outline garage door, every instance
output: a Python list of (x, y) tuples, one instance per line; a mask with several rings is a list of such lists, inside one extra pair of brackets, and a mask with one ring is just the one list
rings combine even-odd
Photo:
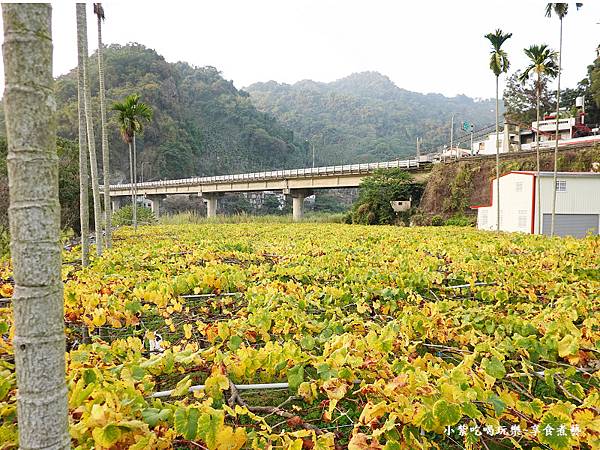
[[(598, 234), (599, 214), (556, 214), (555, 219), (555, 235), (560, 236), (564, 236), (585, 237), (587, 233), (591, 230), (594, 234)], [(551, 214), (543, 214), (543, 234), (550, 235), (551, 225)]]

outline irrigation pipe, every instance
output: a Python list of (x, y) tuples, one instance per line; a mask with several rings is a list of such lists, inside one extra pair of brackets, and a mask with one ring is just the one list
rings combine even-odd
[[(234, 385), (237, 390), (258, 390), (281, 389), (286, 389), (289, 387), (289, 383), (276, 383), (256, 384)], [(175, 390), (168, 390), (166, 391), (160, 391), (152, 394), (151, 397), (153, 398), (170, 397)], [(189, 392), (192, 392), (205, 389), (205, 385), (196, 385), (189, 388)]]
[(496, 285), (496, 283), (478, 282), (474, 283), (472, 284), (474, 285), (468, 284), (456, 285), (442, 286), (447, 288), (454, 289), (467, 288), (473, 286), (479, 286)]

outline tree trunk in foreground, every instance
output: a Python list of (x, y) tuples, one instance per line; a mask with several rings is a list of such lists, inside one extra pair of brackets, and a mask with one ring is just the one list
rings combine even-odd
[[(80, 188), (80, 216), (81, 238), (82, 266), (86, 267), (89, 263), (89, 192), (88, 188), (89, 182), (88, 155), (86, 121), (85, 117), (84, 82), (84, 69), (85, 59), (83, 53), (78, 51), (78, 107), (79, 129), (79, 156)], [(78, 50), (79, 48), (79, 33), (78, 35)]]
[(496, 76), (496, 139), (496, 202), (497, 224), (496, 229), (498, 233), (500, 230), (500, 173), (499, 152), (500, 147), (499, 142), (499, 82), (499, 78), (500, 77)]
[(3, 4), (5, 90), (4, 101), (8, 146), (8, 172), (10, 191), (9, 215), (15, 286), (13, 305), (15, 332), (13, 341), (18, 392), (17, 404), (20, 449), (66, 449), (70, 447), (68, 428), (67, 390), (65, 379), (65, 345), (62, 284), (61, 277), (60, 210), (58, 192), (58, 159), (56, 149), (55, 101), (53, 87), (52, 59), (51, 10), (50, 4)]
[(133, 144), (133, 185), (134, 199), (132, 215), (134, 231), (137, 231), (137, 157), (136, 146), (135, 131), (132, 136)]
[(131, 202), (132, 212), (132, 221), (130, 225), (133, 225), (134, 211), (134, 209), (136, 205), (136, 201), (134, 193), (134, 187), (133, 180), (134, 176), (133, 163), (133, 149), (132, 142), (128, 143), (129, 154), (129, 158), (130, 180)]
[(85, 3), (76, 3), (77, 21), (78, 53), (82, 55), (84, 60), (83, 69), (84, 99), (88, 148), (89, 152), (94, 210), (94, 222), (96, 241), (96, 252), (98, 256), (102, 256), (102, 216), (98, 177), (98, 166), (95, 145), (95, 135), (93, 125), (91, 99), (88, 71), (88, 55), (87, 34), (86, 7)]
[(537, 234), (542, 234), (542, 225), (541, 221), (542, 217), (541, 212), (541, 183), (540, 176), (541, 166), (540, 155), (539, 132), (540, 113), (541, 91), (541, 76), (538, 71), (538, 80), (536, 104), (536, 128), (537, 126), (536, 135), (536, 173), (537, 195), (537, 217), (538, 227)]
[(561, 74), (562, 66), (561, 68), (562, 50), (562, 29), (563, 21), (561, 17), (560, 22), (560, 33), (559, 48), (558, 65), (557, 88), (556, 126), (554, 159), (553, 186), (553, 193), (551, 219), (551, 228), (550, 235), (554, 237), (555, 231), (555, 221), (556, 209), (557, 187), (558, 157), (559, 124), (560, 102), (560, 88)]
[(111, 208), (110, 189), (110, 169), (108, 140), (106, 126), (105, 92), (104, 79), (103, 54), (102, 33), (102, 20), (100, 16), (97, 17), (98, 31), (98, 59), (99, 81), (99, 98), (100, 104), (101, 126), (102, 159), (103, 169), (104, 199), (105, 242), (106, 249), (111, 248), (112, 242), (111, 217), (112, 212)]

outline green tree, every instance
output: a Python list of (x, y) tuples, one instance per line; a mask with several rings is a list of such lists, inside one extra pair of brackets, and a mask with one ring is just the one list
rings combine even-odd
[(396, 222), (396, 214), (392, 208), (390, 201), (407, 200), (412, 199), (414, 205), (418, 204), (424, 187), (420, 184), (415, 184), (411, 175), (400, 169), (381, 169), (376, 171), (371, 175), (364, 178), (360, 185), (359, 192), (359, 197), (352, 210), (352, 222), (360, 224), (392, 224)]
[[(527, 128), (531, 127), (532, 123), (536, 121), (536, 106), (537, 90), (535, 78), (530, 77), (524, 81), (519, 80), (524, 72), (517, 70), (510, 75), (506, 81), (503, 93), (503, 100), (505, 107), (505, 117), (508, 122)], [(554, 91), (549, 89), (548, 83), (542, 83), (542, 87), (540, 101), (540, 109), (542, 116), (546, 112), (554, 110), (555, 106)]]
[(87, 29), (86, 8), (86, 3), (76, 3), (77, 27), (78, 54), (81, 54), (83, 59), (83, 86), (87, 139), (87, 144), (89, 152), (91, 181), (94, 210), (94, 224), (96, 240), (96, 252), (98, 256), (102, 255), (103, 246), (102, 243), (102, 224), (101, 222), (102, 212), (99, 188), (98, 169), (92, 112), (91, 97), (89, 81)]
[(102, 157), (103, 164), (104, 204), (105, 238), (105, 244), (107, 249), (111, 247), (112, 243), (111, 216), (110, 183), (110, 162), (108, 142), (105, 102), (104, 69), (103, 60), (102, 23), (105, 18), (103, 7), (101, 3), (94, 3), (94, 12), (97, 16), (98, 46), (97, 56), (98, 64), (99, 99), (100, 105), (101, 129)]
[(19, 433), (19, 448), (24, 449), (70, 449), (65, 368), (65, 342), (61, 272), (60, 207), (58, 193), (58, 159), (56, 153), (56, 136), (55, 103), (52, 72), (52, 49), (51, 8), (49, 4), (13, 4), (3, 3), (2, 7), (4, 30), (3, 54), (5, 78), (4, 104), (8, 141), (8, 175), (10, 183), (9, 214), (13, 268), (15, 287), (13, 299), (14, 333), (13, 341), (18, 389), (17, 406)]
[(544, 44), (540, 45), (533, 45), (523, 50), (530, 61), (530, 62), (521, 76), (520, 79), (524, 84), (534, 73), (536, 78), (536, 128), (535, 132), (536, 140), (536, 162), (538, 202), (537, 200), (538, 222), (539, 232), (541, 233), (542, 226), (541, 223), (542, 216), (541, 211), (541, 205), (540, 158), (539, 135), (540, 111), (542, 89), (548, 78), (555, 78), (558, 74), (558, 66), (556, 62), (557, 57), (557, 53)]
[(498, 29), (493, 33), (489, 33), (484, 37), (489, 40), (492, 46), (492, 50), (490, 56), (490, 68), (494, 74), (496, 79), (496, 106), (495, 110), (496, 130), (496, 192), (497, 218), (497, 231), (500, 231), (500, 172), (499, 153), (500, 149), (499, 142), (499, 76), (508, 71), (510, 65), (507, 53), (501, 48), (505, 41), (511, 37), (513, 33), (503, 33), (502, 29)]
[[(557, 190), (556, 190), (558, 166), (558, 151), (559, 129), (560, 99), (560, 88), (562, 64), (562, 52), (563, 30), (563, 20), (568, 12), (568, 3), (547, 3), (545, 10), (546, 17), (551, 17), (553, 13), (559, 18), (560, 24), (559, 42), (558, 65), (557, 83), (556, 106), (556, 126), (555, 141), (554, 164), (553, 187), (553, 194), (551, 218), (551, 228), (550, 235), (553, 236), (555, 227), (556, 201)], [(581, 7), (583, 3), (576, 3), (577, 10)]]
[(133, 226), (137, 231), (137, 192), (136, 143), (135, 136), (143, 131), (143, 121), (151, 122), (153, 114), (152, 109), (144, 103), (139, 102), (140, 96), (137, 94), (133, 94), (126, 97), (122, 103), (114, 103), (112, 109), (118, 112), (119, 114), (117, 119), (121, 135), (125, 143), (129, 145), (130, 169), (130, 179), (132, 190), (132, 204), (133, 214), (132, 216)]

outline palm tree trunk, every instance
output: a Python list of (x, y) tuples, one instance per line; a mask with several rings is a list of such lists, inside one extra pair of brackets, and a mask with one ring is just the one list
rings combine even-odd
[(541, 235), (541, 217), (541, 186), (540, 175), (541, 167), (540, 157), (539, 134), (540, 113), (541, 91), (541, 76), (539, 71), (537, 75), (536, 104), (536, 161), (537, 205), (537, 215), (538, 229), (537, 233)]
[(84, 61), (83, 69), (84, 97), (86, 124), (91, 173), (92, 188), (94, 211), (94, 221), (96, 240), (96, 252), (98, 256), (102, 256), (102, 227), (101, 220), (102, 216), (98, 177), (98, 166), (95, 145), (95, 140), (92, 116), (91, 96), (89, 84), (88, 67), (87, 23), (86, 20), (86, 3), (77, 3), (76, 9), (77, 13), (77, 21), (78, 37), (80, 35), (78, 51), (82, 53)]
[(554, 237), (555, 229), (556, 201), (557, 193), (556, 185), (557, 183), (558, 161), (558, 150), (559, 128), (560, 97), (561, 64), (562, 54), (562, 19), (561, 17), (560, 24), (559, 54), (558, 61), (557, 92), (556, 124), (555, 144), (554, 161), (553, 186), (552, 212), (551, 213), (551, 228), (550, 235)]
[[(131, 198), (132, 206), (132, 217), (133, 219), (133, 213), (136, 203), (134, 187), (133, 178), (134, 178), (133, 161), (133, 151), (132, 142), (128, 142), (129, 152), (129, 157), (130, 179)], [(132, 219), (132, 224), (133, 224), (133, 220)]]
[[(79, 169), (80, 175), (79, 179), (80, 183), (80, 217), (81, 239), (82, 265), (84, 267), (88, 266), (89, 262), (89, 193), (88, 193), (89, 179), (87, 137), (85, 114), (84, 85), (84, 66), (85, 60), (83, 52), (78, 51), (78, 106), (79, 128)], [(79, 50), (81, 37), (79, 31), (77, 36), (78, 44)]]
[(500, 77), (496, 76), (496, 137), (496, 190), (497, 220), (497, 224), (496, 228), (498, 233), (500, 230), (500, 174), (499, 151), (500, 146), (499, 143), (499, 78)]
[(104, 199), (105, 244), (107, 249), (111, 248), (112, 242), (111, 217), (110, 180), (110, 159), (108, 143), (105, 103), (105, 91), (104, 78), (103, 55), (102, 32), (102, 18), (98, 16), (97, 24), (98, 26), (98, 59), (99, 81), (99, 94), (101, 122), (101, 133), (103, 169)]
[(53, 86), (52, 55), (51, 8), (49, 4), (13, 4), (3, 3), (2, 7), (4, 30), (3, 54), (5, 79), (4, 103), (8, 144), (9, 212), (12, 258), (15, 287), (13, 299), (14, 334), (13, 343), (18, 391), (17, 406), (19, 433), (19, 448), (24, 449), (70, 449), (65, 368), (65, 341), (61, 271), (60, 208), (58, 192), (58, 159), (56, 149), (55, 99)]
[(134, 199), (133, 210), (132, 214), (134, 231), (137, 231), (137, 163), (136, 146), (135, 131), (133, 134), (133, 185)]

